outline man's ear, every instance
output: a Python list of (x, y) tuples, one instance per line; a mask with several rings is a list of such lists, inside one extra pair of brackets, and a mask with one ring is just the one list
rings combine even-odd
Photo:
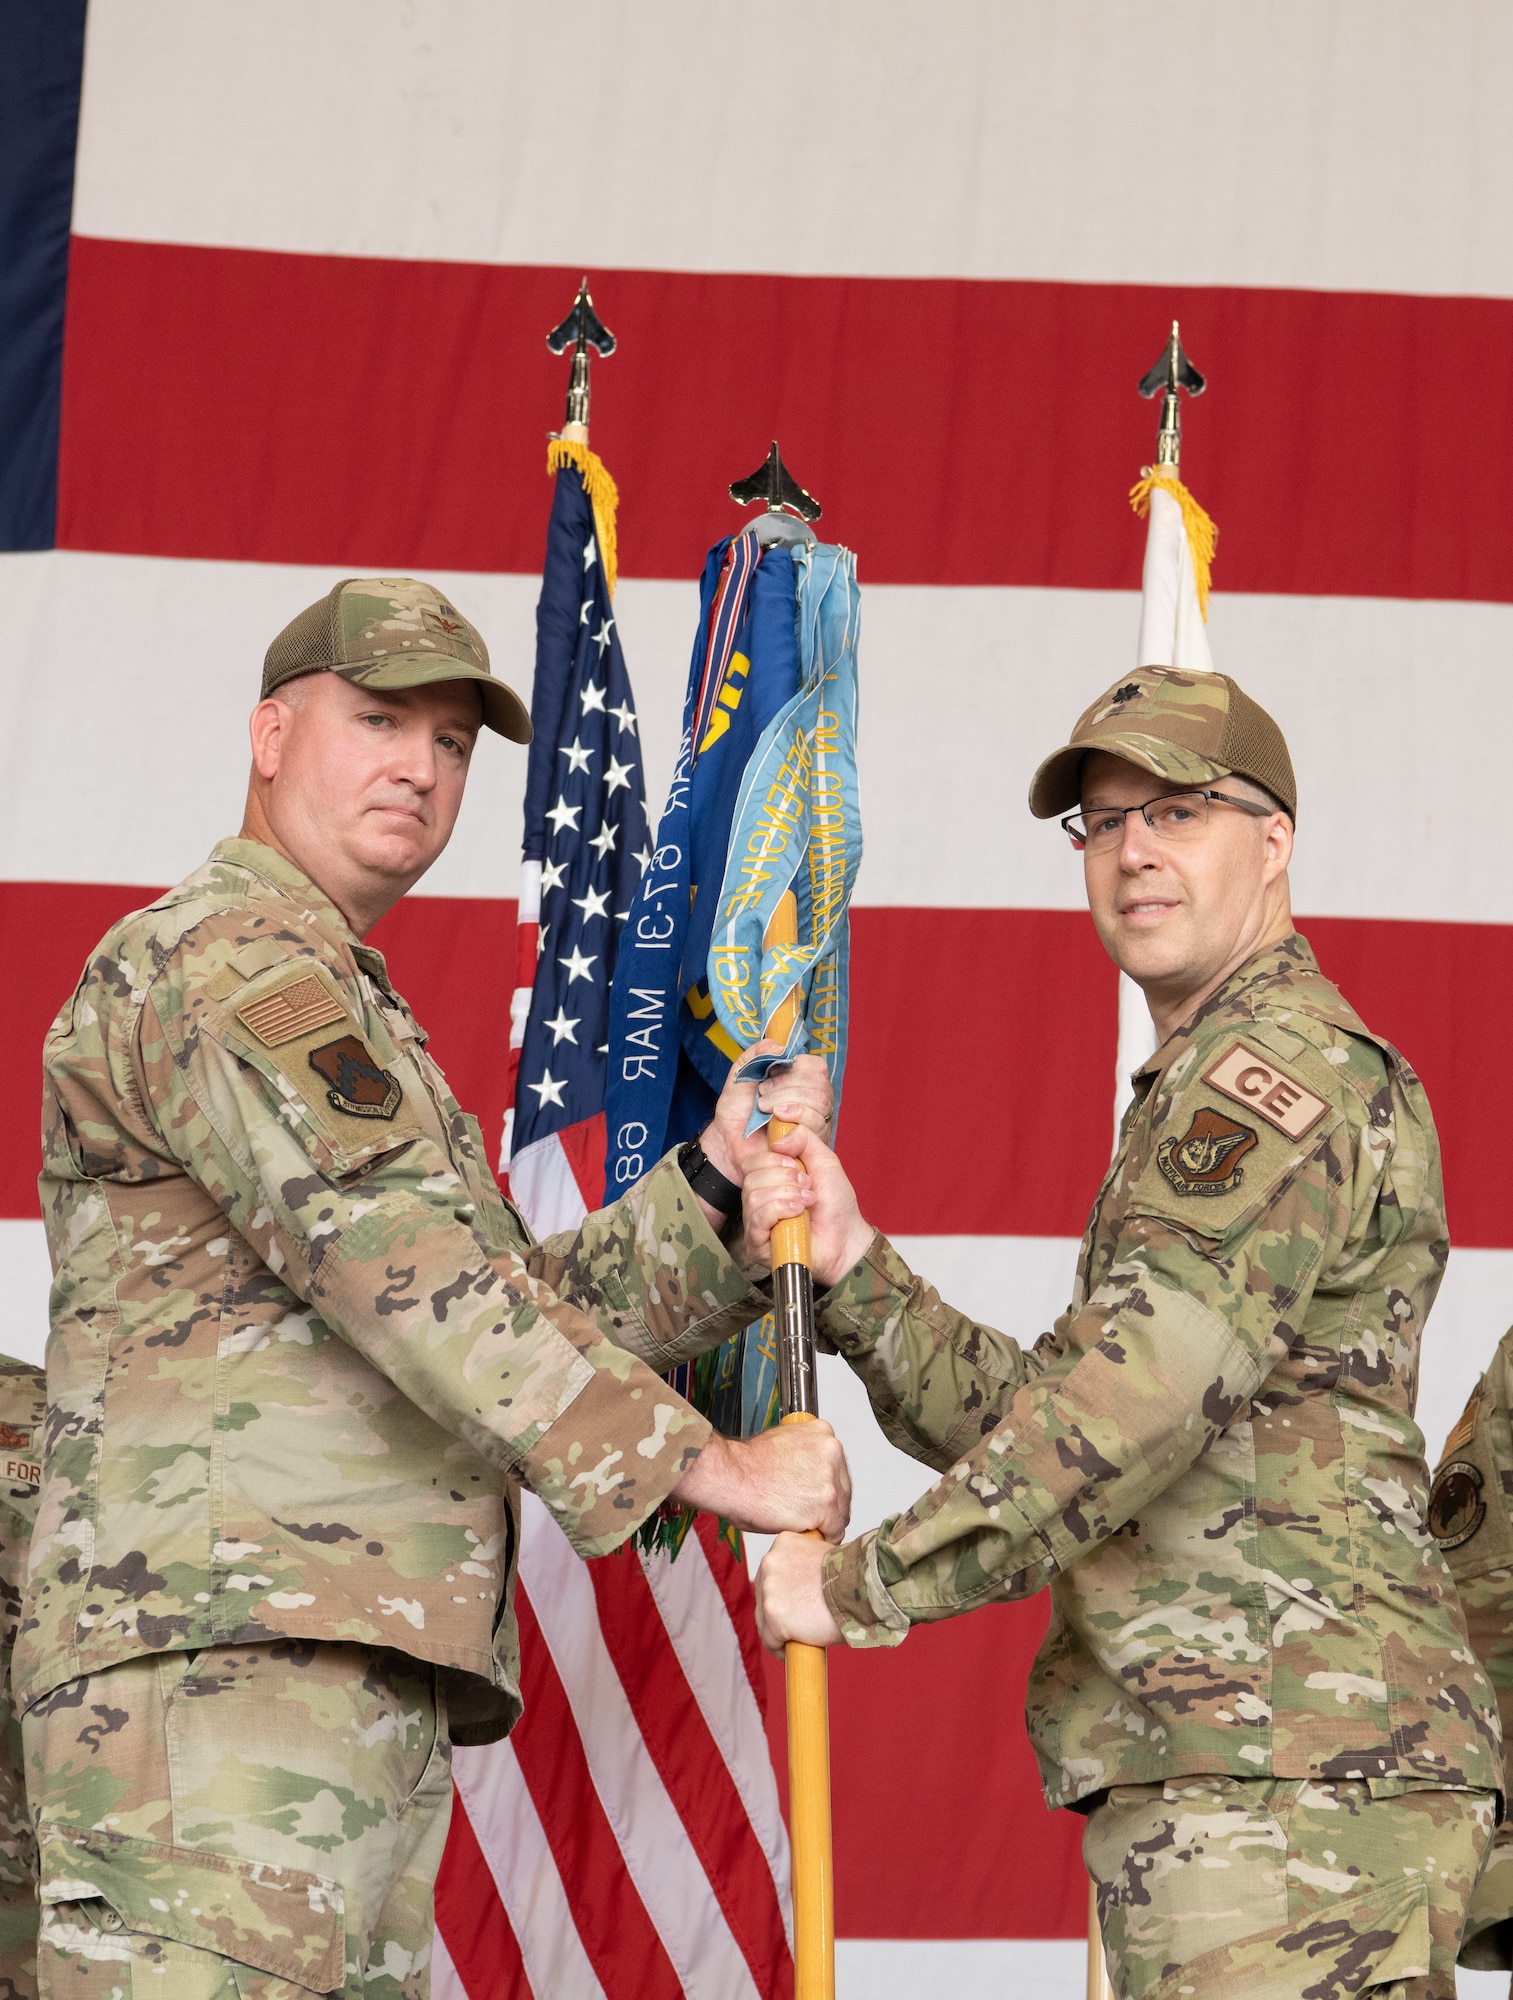
[(1286, 873), (1292, 856), (1294, 841), (1294, 827), (1285, 813), (1276, 813), (1264, 825), (1265, 861), (1267, 880), (1273, 881)]
[(270, 697), (259, 702), (252, 712), (248, 723), (254, 769), (260, 778), (268, 782), (276, 777), (281, 757), (284, 731), (290, 718), (290, 712), (276, 697)]

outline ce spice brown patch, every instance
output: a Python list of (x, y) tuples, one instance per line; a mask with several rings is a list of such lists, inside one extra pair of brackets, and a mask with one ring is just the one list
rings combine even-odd
[(348, 1034), (309, 1052), (309, 1065), (331, 1085), (326, 1096), (333, 1107), (350, 1116), (392, 1121), (402, 1099), (402, 1088), (392, 1074), (378, 1065), (366, 1043), (357, 1034)]
[(1168, 1181), (1181, 1195), (1216, 1196), (1230, 1193), (1243, 1178), (1240, 1162), (1258, 1143), (1255, 1131), (1211, 1106), (1197, 1109), (1185, 1134), (1163, 1140), (1157, 1150), (1158, 1165)]

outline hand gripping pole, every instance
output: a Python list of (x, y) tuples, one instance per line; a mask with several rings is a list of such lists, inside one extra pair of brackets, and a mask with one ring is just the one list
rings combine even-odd
[[(795, 2000), (835, 2000), (833, 1883), (826, 1649), (790, 1641), (785, 1647), (794, 1928)], [(808, 1215), (779, 1222), (772, 1237), (773, 1283), (783, 1424), (813, 1421), (817, 1415), (813, 1293)], [(766, 930), (767, 946), (797, 941), (797, 907), (791, 891), (780, 902)], [(786, 1042), (800, 1005), (797, 987), (767, 1027), (768, 1038)], [(793, 1125), (774, 1119), (768, 1126), (769, 1143), (793, 1131)]]

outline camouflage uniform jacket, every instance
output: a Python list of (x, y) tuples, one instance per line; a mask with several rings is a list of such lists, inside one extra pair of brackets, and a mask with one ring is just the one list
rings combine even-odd
[(40, 1466), (38, 1459), (45, 1413), (46, 1389), (43, 1369), (0, 1355), (0, 1994), (33, 1992), (37, 1911), (37, 1851), (25, 1794), (20, 1723), (11, 1689), (11, 1659), (21, 1605), (27, 1553), (36, 1511)]
[(946, 1474), (914, 1507), (825, 1559), (826, 1594), (850, 1644), (897, 1644), (910, 1626), (1051, 1586), (1054, 1615), (1028, 1689), (1028, 1720), (1051, 1804), (1189, 1773), (1366, 1781), (1379, 1793), (1422, 1783), (1501, 1790), (1500, 1734), (1489, 1688), (1475, 1665), (1445, 1562), (1426, 1530), (1423, 1439), (1413, 1419), (1420, 1337), (1448, 1255), (1436, 1136), (1423, 1088), (1398, 1052), (1370, 1035), (1295, 934), (1251, 958), (1146, 1064), (1082, 1245), (1073, 1304), (1031, 1351), (945, 1307), (881, 1239), (824, 1300), (822, 1326), (864, 1381), (889, 1436)]
[(108, 933), (50, 1032), (45, 1051), (43, 1207), (54, 1265), (48, 1437), (15, 1682), (26, 1707), (60, 1683), (144, 1653), (295, 1637), (394, 1647), (447, 1669), (456, 1741), (491, 1741), (518, 1715), (516, 1630), (509, 1609), (518, 1544), (518, 1481), (538, 1493), (581, 1555), (614, 1549), (665, 1499), (710, 1432), (654, 1372), (714, 1344), (764, 1307), (711, 1230), (672, 1156), (579, 1231), (536, 1245), (493, 1183), (477, 1123), (459, 1109), (377, 952), (356, 942), (337, 910), (295, 867), (259, 843), (230, 840), (176, 890)]

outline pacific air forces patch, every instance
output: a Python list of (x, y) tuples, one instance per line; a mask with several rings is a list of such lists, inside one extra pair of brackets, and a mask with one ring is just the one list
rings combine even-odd
[(311, 1067), (331, 1086), (326, 1095), (334, 1108), (350, 1116), (392, 1121), (402, 1098), (402, 1088), (392, 1074), (378, 1065), (365, 1041), (357, 1034), (348, 1034), (311, 1050), (308, 1059)]
[(1162, 1140), (1157, 1149), (1158, 1164), (1166, 1179), (1180, 1194), (1194, 1196), (1219, 1196), (1233, 1191), (1243, 1179), (1242, 1160), (1257, 1144), (1256, 1132), (1209, 1105), (1196, 1110), (1185, 1134)]
[(1428, 1526), (1442, 1552), (1459, 1548), (1476, 1534), (1486, 1516), (1482, 1471), (1468, 1459), (1451, 1459), (1440, 1467), (1433, 1481), (1428, 1508)]

